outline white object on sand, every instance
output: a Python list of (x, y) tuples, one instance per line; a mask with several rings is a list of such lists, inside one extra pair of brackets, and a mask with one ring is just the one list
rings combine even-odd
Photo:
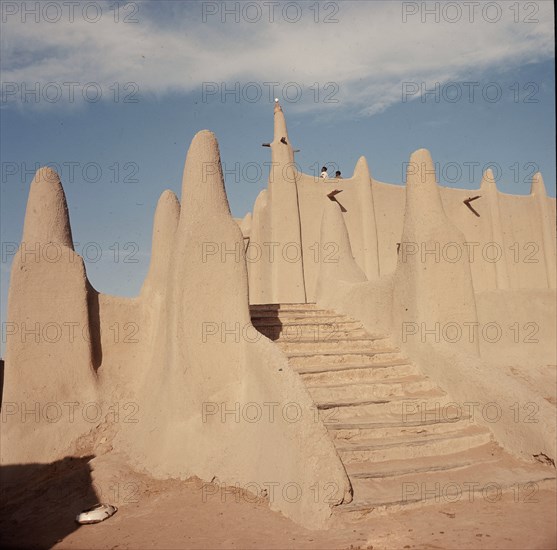
[(76, 522), (80, 524), (92, 524), (101, 522), (115, 514), (118, 508), (109, 504), (97, 504), (91, 508), (80, 513), (76, 518)]

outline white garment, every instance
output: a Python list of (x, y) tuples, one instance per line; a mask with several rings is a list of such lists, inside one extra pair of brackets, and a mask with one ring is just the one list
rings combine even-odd
[(323, 171), (322, 173), (321, 171), (320, 177), (324, 179), (327, 179), (328, 177), (328, 173), (327, 171)]

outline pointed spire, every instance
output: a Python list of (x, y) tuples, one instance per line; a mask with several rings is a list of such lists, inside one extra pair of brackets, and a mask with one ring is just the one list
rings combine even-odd
[(553, 216), (551, 212), (555, 208), (548, 205), (547, 194), (543, 178), (541, 172), (537, 172), (532, 178), (531, 191), (531, 196), (535, 197), (535, 201), (537, 204), (537, 211), (542, 237), (541, 242), (545, 261), (547, 284), (547, 288), (555, 288), (557, 280), (556, 275), (555, 252), (555, 226), (552, 220)]
[(26, 211), (22, 241), (29, 244), (41, 242), (54, 242), (68, 247), (73, 250), (73, 242), (66, 199), (59, 176), (55, 171), (48, 167), (43, 167), (37, 171), (30, 187)]
[(323, 259), (321, 266), (321, 271), (322, 275), (331, 276), (337, 280), (341, 280), (353, 283), (367, 281), (366, 277), (355, 261), (352, 250), (350, 240), (344, 218), (341, 212), (339, 204), (334, 201), (327, 201), (324, 207), (321, 225), (321, 243), (329, 245), (334, 244), (336, 249), (328, 260)]
[(284, 138), (289, 143), (288, 135), (285, 117), (281, 105), (276, 101), (274, 107), (274, 142), (276, 143), (280, 142)]
[(161, 195), (158, 201), (154, 218), (152, 242), (152, 252), (154, 253), (161, 248), (172, 247), (172, 239), (178, 223), (180, 214), (180, 204), (178, 199), (174, 192), (170, 190), (165, 190)]
[(531, 191), (530, 190), (531, 195), (539, 196), (543, 197), (547, 196), (547, 194), (543, 178), (541, 172), (537, 172), (532, 178)]
[(379, 264), (378, 247), (377, 228), (373, 195), (371, 174), (365, 157), (361, 156), (357, 161), (352, 178), (357, 186), (358, 201), (360, 205), (360, 213), (361, 239), (359, 239), (359, 248), (356, 244), (355, 256), (363, 267), (368, 280), (372, 280), (379, 276)]
[(491, 168), (488, 168), (484, 173), (482, 179), (480, 187), (481, 190), (488, 191), (493, 189), (497, 191), (496, 181), (493, 172)]
[(143, 289), (154, 284), (164, 290), (165, 278), (174, 245), (174, 235), (178, 224), (180, 213), (180, 204), (175, 194), (169, 190), (165, 190), (161, 195), (157, 204), (154, 218), (152, 239), (151, 258), (149, 266), (149, 271), (143, 285)]
[(265, 188), (260, 191), (254, 203), (253, 214), (254, 218), (256, 213), (258, 213), (268, 205), (269, 192), (267, 188)]
[[(425, 250), (442, 249), (447, 245), (454, 244), (464, 248), (466, 237), (445, 212), (435, 172), (435, 167), (429, 151), (421, 149), (412, 154), (407, 169), (406, 196), (402, 235), (397, 257), (397, 265), (393, 280), (392, 326), (401, 326), (406, 322), (430, 324), (452, 322), (464, 323), (469, 320), (474, 323), (478, 318), (470, 261), (463, 257), (458, 262), (440, 261), (437, 255), (424, 254)], [(461, 339), (458, 344), (465, 353), (479, 354), (479, 339)], [(406, 349), (419, 348), (419, 338), (405, 343)], [(397, 334), (397, 340), (401, 343), (401, 335)]]
[(366, 180), (371, 180), (371, 175), (366, 158), (362, 155), (358, 160), (354, 169), (353, 178), (356, 178)]
[(437, 187), (437, 182), (435, 167), (430, 152), (426, 149), (420, 149), (412, 153), (407, 170), (407, 186), (420, 186)]
[(406, 200), (407, 216), (410, 212), (412, 217), (417, 216), (416, 219), (426, 216), (432, 219), (435, 215), (440, 220), (444, 219), (445, 215), (442, 203), (439, 187), (437, 183), (435, 168), (430, 152), (426, 149), (421, 149), (414, 152), (411, 156), (407, 167), (406, 190)]
[(182, 185), (181, 210), (180, 223), (192, 223), (199, 221), (207, 222), (207, 214), (219, 214), (230, 215), (230, 210), (225, 190), (219, 149), (217, 140), (214, 134), (207, 130), (202, 130), (195, 135), (188, 150), (183, 174)]
[[(272, 165), (270, 169), (269, 184), (275, 183), (283, 185), (285, 179), (293, 180), (292, 167), (294, 160), (294, 153), (290, 141), (287, 130), (285, 117), (282, 108), (276, 99), (274, 109), (274, 136), (273, 140), (270, 144), (271, 150)], [(285, 167), (289, 165), (290, 169)], [(290, 181), (293, 185), (294, 181)]]
[(248, 212), (240, 222), (239, 225), (241, 230), (244, 237), (249, 236), (251, 232), (252, 222), (252, 213)]
[[(499, 206), (499, 196), (495, 178), (492, 169), (487, 169), (483, 175), (480, 187), (481, 194), (486, 197), (489, 216), (488, 221), (490, 225), (492, 241), (496, 243), (504, 243), (504, 237)], [(500, 261), (495, 262), (491, 264), (492, 272), (494, 276), (494, 286), (498, 289), (509, 289), (509, 280), (507, 260), (504, 254)]]

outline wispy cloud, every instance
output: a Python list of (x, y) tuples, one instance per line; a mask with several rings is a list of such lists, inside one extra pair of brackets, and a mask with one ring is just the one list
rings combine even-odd
[[(58, 102), (40, 101), (40, 107), (60, 105), (69, 94), (69, 87), (61, 84), (75, 81), (75, 102), (81, 101), (82, 86), (90, 82), (99, 83), (105, 99), (114, 99), (114, 84), (136, 83), (140, 94), (160, 97), (172, 92), (202, 94), (203, 83), (228, 83), (228, 90), (238, 81), (243, 90), (248, 82), (257, 82), (265, 93), (264, 82), (278, 82), (281, 93), (285, 84), (294, 82), (303, 90), (297, 108), (306, 110), (352, 108), (362, 114), (373, 115), (402, 100), (402, 82), (444, 82), (466, 78), (492, 70), (506, 69), (554, 57), (553, 6), (551, 2), (532, 3), (540, 10), (529, 18), (539, 22), (523, 22), (528, 18), (511, 10), (509, 2), (492, 3), (500, 6), (501, 16), (497, 22), (490, 22), (483, 16), (481, 6), (476, 11), (473, 23), (465, 11), (458, 22), (450, 23), (441, 14), (439, 23), (430, 15), (423, 24), (419, 12), (403, 20), (403, 3), (391, 2), (338, 2), (337, 23), (316, 23), (315, 19), (324, 19), (327, 14), (309, 11), (310, 2), (300, 2), (302, 16), (296, 23), (286, 20), (279, 4), (272, 23), (265, 9), (257, 23), (249, 23), (241, 12), (239, 24), (231, 14), (221, 22), (222, 3), (212, 2), (157, 2), (158, 11), (149, 3), (138, 3), (137, 23), (115, 23), (107, 4), (99, 3), (105, 10), (99, 21), (92, 23), (77, 15), (71, 23), (65, 15), (57, 23), (35, 22), (32, 17), (22, 24), (20, 15), (6, 17), (2, 27), (2, 76), (5, 105), (21, 103), (21, 87), (44, 86), (51, 82), (61, 87), (63, 94)], [(203, 20), (203, 4), (219, 11)], [(409, 2), (416, 6), (442, 4), (433, 2)], [(324, 92), (338, 103), (324, 103)], [(321, 95), (319, 102), (315, 100), (316, 83)], [(227, 2), (229, 10), (242, 3)], [(331, 81), (337, 86), (324, 88)], [(33, 107), (32, 101), (22, 106)]]

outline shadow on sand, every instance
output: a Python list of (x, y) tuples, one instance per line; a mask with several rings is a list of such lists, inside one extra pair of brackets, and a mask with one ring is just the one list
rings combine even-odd
[(30, 548), (43, 549), (50, 548), (58, 542), (80, 527), (75, 521), (77, 514), (97, 503), (98, 498), (92, 484), (89, 462), (94, 456), (68, 457), (50, 464), (5, 465), (0, 468), (0, 547), (5, 548)]

